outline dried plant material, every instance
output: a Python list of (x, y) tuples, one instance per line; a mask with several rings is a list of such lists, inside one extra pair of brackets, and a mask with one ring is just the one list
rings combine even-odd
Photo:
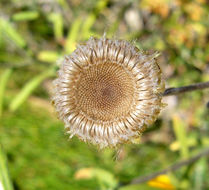
[[(158, 14), (163, 18), (167, 18), (169, 14), (170, 10), (169, 2), (166, 0), (155, 0), (154, 4), (153, 1), (147, 0), (142, 0), (140, 4), (142, 7), (150, 12), (152, 12)], [(176, 3), (174, 0), (173, 4), (175, 5)]]
[(163, 105), (161, 101), (164, 88), (164, 83), (160, 69), (155, 59), (158, 54), (151, 54), (140, 51), (130, 43), (122, 40), (111, 40), (104, 37), (100, 39), (90, 38), (85, 45), (79, 45), (73, 53), (65, 58), (58, 73), (58, 77), (54, 82), (54, 90), (53, 101), (60, 119), (64, 121), (67, 132), (72, 137), (75, 135), (85, 142), (89, 142), (97, 145), (101, 148), (107, 147), (115, 147), (120, 144), (132, 142), (145, 130), (147, 126), (153, 123), (158, 115)]

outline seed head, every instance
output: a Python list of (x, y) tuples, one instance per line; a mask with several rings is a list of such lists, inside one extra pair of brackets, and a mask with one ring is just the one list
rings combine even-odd
[(151, 124), (155, 121), (163, 105), (161, 101), (164, 88), (164, 83), (160, 69), (155, 59), (158, 54), (151, 54), (140, 51), (131, 44), (123, 40), (111, 40), (104, 37), (100, 39), (90, 38), (84, 45), (79, 45), (75, 51), (70, 55), (65, 57), (58, 73), (58, 77), (54, 82), (54, 94), (52, 98), (59, 117), (65, 124), (66, 132), (70, 133), (70, 137), (75, 135), (84, 141), (99, 145), (101, 148), (108, 147), (115, 147), (120, 144), (132, 142)]

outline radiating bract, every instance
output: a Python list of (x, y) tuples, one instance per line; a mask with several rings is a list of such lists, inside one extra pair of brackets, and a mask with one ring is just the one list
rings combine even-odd
[(71, 55), (65, 57), (58, 74), (58, 78), (54, 82), (54, 94), (52, 98), (60, 119), (64, 121), (67, 132), (70, 133), (70, 137), (75, 135), (84, 141), (99, 145), (100, 148), (108, 147), (115, 147), (120, 144), (131, 142), (141, 134), (145, 130), (147, 126), (153, 123), (158, 115), (163, 105), (161, 101), (164, 88), (164, 81), (162, 77), (161, 71), (155, 59), (158, 54), (151, 54), (140, 51), (130, 43), (122, 40), (111, 40), (104, 37), (100, 39), (90, 38), (86, 44), (80, 45), (77, 48)]

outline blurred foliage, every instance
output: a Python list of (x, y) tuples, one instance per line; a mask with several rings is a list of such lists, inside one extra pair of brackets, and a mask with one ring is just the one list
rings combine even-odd
[[(209, 99), (208, 90), (189, 93), (176, 97), (169, 97), (164, 100), (168, 105), (157, 122), (143, 135), (138, 145), (126, 145), (118, 153), (109, 149), (101, 151), (91, 145), (87, 145), (75, 138), (69, 141), (64, 133), (63, 124), (57, 120), (50, 102), (51, 82), (60, 60), (63, 55), (70, 53), (76, 48), (77, 43), (84, 43), (90, 36), (101, 37), (105, 32), (107, 37), (125, 39), (131, 41), (140, 49), (152, 51), (160, 51), (161, 55), (159, 59), (160, 65), (167, 81), (167, 86), (179, 86), (197, 82), (209, 81), (209, 45), (208, 41), (209, 15), (209, 8), (207, 0), (129, 0), (125, 1), (115, 0), (94, 0), (90, 1), (72, 0), (0, 0), (0, 143), (3, 147), (0, 151), (0, 189), (12, 189), (9, 177), (10, 173), (14, 189), (28, 190), (39, 189), (118, 189), (122, 190), (149, 189), (187, 189), (204, 190), (209, 189), (209, 182), (208, 159), (204, 158), (189, 166), (181, 169), (174, 173), (154, 179), (147, 183), (136, 185), (129, 185), (133, 178), (154, 172), (168, 166), (172, 163), (183, 158), (187, 158), (198, 152), (209, 145), (209, 111), (205, 106)], [(8, 172), (6, 164), (6, 155), (8, 160)], [(117, 161), (113, 160), (117, 154)], [(2, 176), (7, 176), (3, 180)]]
[(1, 146), (0, 147), (0, 188), (3, 189), (9, 190), (13, 190), (12, 184), (9, 177), (7, 166), (7, 160), (3, 150)]

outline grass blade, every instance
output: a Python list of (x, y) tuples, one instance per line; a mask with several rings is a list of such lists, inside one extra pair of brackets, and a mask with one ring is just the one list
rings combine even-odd
[(1, 144), (0, 146), (0, 189), (3, 190), (13, 190), (13, 187), (11, 182), (10, 179), (7, 167), (7, 163), (5, 154), (4, 153)]
[(188, 143), (186, 131), (186, 127), (184, 123), (178, 115), (174, 115), (173, 118), (173, 126), (174, 132), (178, 142), (179, 142), (180, 146), (180, 150), (182, 158), (188, 158), (189, 154), (188, 146), (187, 141)]
[(35, 11), (23, 11), (13, 14), (12, 19), (15, 21), (25, 21), (34, 20), (38, 18), (39, 16), (39, 12)]
[(23, 37), (18, 33), (10, 22), (2, 18), (0, 18), (0, 26), (2, 33), (12, 41), (16, 44), (15, 45), (21, 48), (24, 48), (26, 45), (26, 43)]
[(55, 63), (58, 59), (60, 55), (55, 51), (49, 51), (43, 50), (45, 51), (40, 51), (37, 56), (37, 59), (40, 61), (51, 63)]
[(19, 107), (30, 95), (35, 89), (36, 88), (39, 86), (42, 81), (49, 77), (54, 75), (55, 74), (55, 70), (54, 68), (47, 71), (45, 71), (39, 75), (33, 78), (27, 83), (25, 85), (22, 89), (13, 100), (10, 105), (9, 108), (11, 111), (14, 111), (19, 108)]
[(75, 48), (76, 46), (76, 42), (77, 38), (79, 35), (80, 34), (79, 31), (81, 24), (82, 23), (80, 18), (77, 18), (73, 23), (71, 27), (67, 37), (65, 46), (65, 50), (67, 53), (71, 53)]
[(64, 29), (63, 23), (63, 19), (61, 14), (57, 13), (51, 13), (48, 17), (48, 18), (53, 24), (54, 35), (56, 39), (57, 40), (61, 40), (63, 37), (63, 27)]
[(195, 190), (200, 190), (204, 189), (204, 185), (206, 181), (204, 181), (208, 179), (206, 178), (207, 168), (207, 159), (205, 158), (200, 159), (198, 162), (197, 162), (195, 166), (193, 175), (195, 176), (193, 178)]
[(0, 118), (1, 118), (3, 110), (3, 102), (4, 96), (6, 85), (8, 81), (10, 76), (11, 76), (12, 70), (11, 68), (7, 69), (6, 69), (0, 77)]
[(84, 38), (85, 40), (85, 38), (89, 38), (91, 36), (89, 36), (91, 32), (90, 31), (91, 27), (92, 27), (96, 20), (97, 15), (107, 6), (108, 0), (101, 0), (97, 2), (95, 9), (96, 10), (91, 12), (93, 13), (89, 14), (89, 15), (85, 21), (83, 26), (82, 29), (82, 34)]

